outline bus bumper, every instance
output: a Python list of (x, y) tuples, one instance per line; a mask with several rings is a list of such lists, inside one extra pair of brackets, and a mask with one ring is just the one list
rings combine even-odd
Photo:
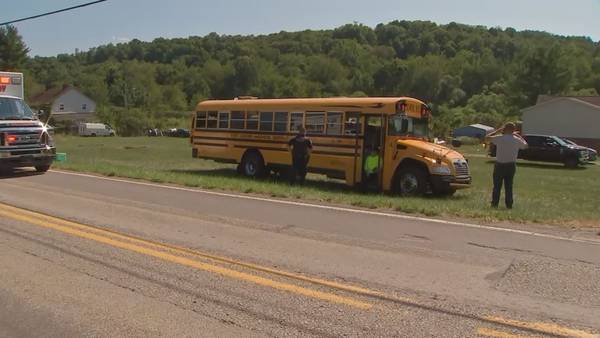
[(471, 184), (472, 178), (469, 176), (463, 176), (457, 177), (449, 175), (431, 175), (431, 183), (433, 186), (438, 188), (451, 187), (455, 189), (462, 189), (469, 188)]
[(9, 168), (30, 167), (51, 165), (55, 158), (56, 150), (55, 148), (44, 148), (40, 149), (28, 150), (25, 154), (23, 150), (0, 150), (0, 167), (5, 168)]

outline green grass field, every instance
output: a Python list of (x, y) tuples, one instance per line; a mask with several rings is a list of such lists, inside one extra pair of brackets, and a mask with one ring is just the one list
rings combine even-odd
[(525, 162), (519, 164), (515, 184), (515, 208), (511, 210), (489, 208), (492, 162), (486, 157), (483, 149), (474, 146), (459, 148), (469, 158), (473, 179), (472, 188), (459, 191), (451, 198), (424, 197), (420, 198), (407, 198), (381, 194), (363, 194), (345, 186), (341, 181), (327, 179), (319, 175), (310, 175), (308, 183), (304, 187), (293, 186), (273, 178), (259, 180), (242, 177), (236, 173), (235, 166), (191, 158), (191, 151), (187, 139), (138, 137), (134, 138), (88, 138), (57, 136), (58, 151), (67, 153), (67, 162), (55, 163), (55, 168), (96, 173), (104, 175), (143, 179), (155, 182), (180, 184), (186, 186), (265, 195), (280, 198), (300, 199), (330, 203), (351, 205), (365, 208), (394, 210), (406, 213), (430, 216), (477, 219), (483, 221), (504, 221), (530, 223), (542, 223), (577, 227), (600, 226), (599, 194), (600, 190), (600, 165), (590, 165), (580, 169), (567, 169), (560, 165)]

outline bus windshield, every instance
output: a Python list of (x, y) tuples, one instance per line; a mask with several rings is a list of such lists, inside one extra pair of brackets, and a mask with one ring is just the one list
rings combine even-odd
[(12, 98), (0, 97), (0, 120), (31, 120), (35, 119), (35, 115), (23, 100)]
[(429, 132), (428, 119), (424, 118), (420, 119), (409, 117), (405, 115), (401, 114), (397, 114), (389, 118), (388, 129), (388, 134), (391, 136), (408, 136), (422, 138), (429, 138)]

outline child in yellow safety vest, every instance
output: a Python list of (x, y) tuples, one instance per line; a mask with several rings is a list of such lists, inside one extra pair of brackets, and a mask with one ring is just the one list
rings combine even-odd
[(368, 176), (372, 175), (377, 173), (379, 169), (380, 159), (379, 153), (375, 150), (371, 150), (367, 156), (365, 160), (364, 167), (365, 174)]

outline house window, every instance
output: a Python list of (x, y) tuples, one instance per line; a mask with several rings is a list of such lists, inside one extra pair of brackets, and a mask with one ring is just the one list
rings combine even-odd
[(87, 104), (83, 103), (85, 104), (82, 104), (82, 111), (86, 111), (87, 109)]
[(64, 111), (64, 104), (60, 103), (59, 106), (59, 111)]

